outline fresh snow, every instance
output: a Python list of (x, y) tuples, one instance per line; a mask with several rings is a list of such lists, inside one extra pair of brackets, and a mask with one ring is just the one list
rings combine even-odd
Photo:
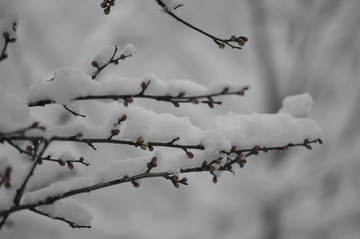
[(284, 99), (282, 108), (279, 111), (279, 113), (288, 113), (295, 117), (301, 118), (305, 118), (309, 117), (313, 103), (313, 101), (311, 97), (308, 93), (304, 93), (299, 95), (289, 96)]
[(76, 201), (72, 199), (62, 199), (64, 200), (57, 201), (54, 203), (50, 205), (46, 205), (38, 207), (37, 210), (38, 210), (54, 218), (60, 218), (68, 220), (80, 226), (90, 226), (93, 218), (92, 214), (83, 206), (81, 205)]

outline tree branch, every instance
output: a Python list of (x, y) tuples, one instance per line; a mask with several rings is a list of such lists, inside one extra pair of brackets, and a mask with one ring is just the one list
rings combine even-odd
[(118, 46), (115, 46), (115, 48), (112, 56), (104, 65), (100, 66), (99, 66), (97, 61), (93, 61), (92, 60), (91, 65), (96, 68), (96, 70), (92, 75), (92, 79), (96, 79), (96, 78), (101, 71), (105, 69), (108, 65), (113, 64), (117, 65), (118, 63), (119, 65), (119, 60), (123, 60), (127, 58), (132, 56), (132, 54), (127, 55), (123, 54), (122, 53), (119, 57), (115, 58), (116, 54), (118, 51)]
[[(228, 39), (222, 39), (215, 36), (197, 27), (196, 27), (188, 22), (179, 17), (170, 10), (162, 0), (156, 0), (156, 1), (160, 7), (161, 6), (165, 13), (166, 13), (178, 21), (190, 28), (210, 38), (211, 39), (222, 49), (227, 45), (234, 49), (242, 49), (241, 46), (244, 46), (248, 39), (247, 37), (243, 36), (236, 37), (235, 35), (232, 36)], [(238, 44), (236, 45), (232, 44), (234, 43)], [(179, 7), (181, 6), (180, 4)]]
[(34, 208), (30, 209), (28, 209), (36, 213), (41, 215), (55, 220), (59, 220), (64, 222), (68, 224), (70, 227), (75, 228), (91, 228), (91, 226), (89, 225), (80, 225), (73, 222), (67, 219), (60, 217), (54, 217), (46, 213)]
[[(213, 101), (212, 98), (213, 97), (225, 95), (238, 95), (243, 96), (245, 92), (249, 87), (245, 86), (242, 90), (236, 91), (226, 91), (225, 89), (220, 92), (209, 94), (189, 96), (186, 96), (180, 92), (178, 96), (161, 95), (155, 96), (157, 95), (148, 95), (143, 92), (146, 91), (142, 88), (141, 92), (136, 94), (122, 95), (94, 95), (82, 96), (74, 98), (73, 101), (98, 100), (115, 100), (123, 99), (125, 105), (125, 102), (132, 103), (129, 99), (138, 98), (142, 98), (171, 103), (177, 106), (182, 103), (191, 103), (196, 104), (200, 103), (207, 104), (211, 107), (211, 105), (217, 104), (221, 104), (221, 101)], [(56, 102), (52, 100), (48, 99), (43, 99), (45, 100), (41, 100), (34, 102), (29, 102), (28, 107), (43, 106), (51, 104), (56, 104)]]
[[(32, 210), (39, 206), (52, 204), (57, 201), (68, 197), (84, 193), (88, 193), (92, 191), (124, 183), (131, 182), (136, 187), (140, 186), (136, 181), (141, 179), (161, 177), (172, 181), (175, 187), (177, 187), (181, 184), (187, 185), (187, 178), (179, 179), (178, 176), (171, 172), (150, 172), (148, 162), (148, 169), (143, 173), (131, 176), (126, 175), (120, 178), (105, 182), (103, 182), (88, 186), (69, 190), (69, 191), (50, 196), (38, 202), (20, 205), (15, 205), (8, 210), (0, 211), (0, 216), (4, 217), (14, 212), (27, 209)], [(215, 167), (214, 164), (221, 164), (221, 158), (214, 160), (209, 163), (204, 161), (201, 166), (197, 167), (182, 169), (179, 170), (180, 173), (205, 172), (209, 172), (214, 176), (213, 181), (216, 182), (216, 178), (215, 171), (226, 171), (233, 172), (231, 166), (237, 162), (241, 167), (246, 162), (239, 162), (239, 158), (235, 157), (233, 160), (228, 158), (228, 162), (222, 166)], [(319, 140), (309, 140), (305, 139), (303, 143), (293, 144), (289, 144), (285, 146), (269, 147), (262, 147), (256, 146), (251, 149), (246, 149), (238, 150), (234, 149), (231, 153), (235, 152), (242, 153), (247, 152), (246, 156), (240, 156), (243, 160), (249, 156), (258, 154), (260, 152), (267, 152), (271, 150), (284, 150), (290, 147), (304, 146), (309, 149), (310, 144), (319, 142), (320, 143), (323, 141)], [(149, 162), (152, 163), (151, 168), (156, 168), (156, 161), (154, 158)], [(192, 146), (201, 150), (201, 146)]]
[[(11, 37), (9, 33), (10, 32), (3, 32), (2, 35), (5, 41), (4, 44), (3, 48), (0, 55), (0, 62), (6, 59), (9, 56), (6, 53), (7, 48), (9, 43), (13, 43), (17, 40), (16, 39), (15, 37)], [(16, 22), (14, 22), (12, 27), (14, 32), (16, 31)]]

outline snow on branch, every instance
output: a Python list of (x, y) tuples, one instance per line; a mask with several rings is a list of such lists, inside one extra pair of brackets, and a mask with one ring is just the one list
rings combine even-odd
[(74, 200), (69, 199), (67, 200), (63, 200), (55, 202), (51, 205), (45, 205), (40, 207), (29, 209), (36, 213), (53, 219), (62, 221), (68, 224), (73, 228), (91, 228), (92, 215), (88, 211), (87, 209)]
[[(211, 109), (217, 104), (223, 103), (213, 99), (213, 97), (225, 95), (243, 95), (249, 86), (242, 84), (227, 82), (216, 82), (207, 87), (188, 80), (174, 80), (167, 82), (159, 80), (155, 75), (147, 75), (142, 78), (136, 79), (128, 79), (124, 78), (116, 79), (106, 79), (99, 82), (91, 80), (91, 77), (78, 70), (67, 67), (59, 70), (51, 81), (46, 81), (33, 85), (29, 93), (28, 99), (30, 107), (47, 105), (57, 103), (68, 107), (73, 101), (96, 100), (122, 100), (125, 106), (132, 102), (134, 98), (143, 98), (172, 103), (175, 107), (179, 107), (183, 103), (191, 103), (195, 104), (202, 103), (208, 105)], [(100, 72), (108, 63), (114, 61), (115, 57), (111, 57), (109, 61), (100, 65), (96, 63), (99, 67), (96, 72)], [(124, 55), (124, 52), (120, 57)]]

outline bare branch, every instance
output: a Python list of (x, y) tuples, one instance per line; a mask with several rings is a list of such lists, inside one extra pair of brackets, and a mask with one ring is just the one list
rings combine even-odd
[(96, 78), (101, 71), (105, 69), (108, 65), (113, 64), (118, 65), (120, 60), (123, 60), (127, 58), (132, 56), (132, 54), (127, 55), (123, 54), (122, 53), (119, 57), (115, 58), (116, 54), (118, 51), (118, 46), (115, 46), (115, 48), (112, 56), (108, 61), (108, 62), (101, 66), (98, 65), (98, 62), (94, 61), (91, 62), (91, 65), (96, 68), (96, 70), (92, 75), (92, 79), (96, 79)]
[[(10, 32), (3, 32), (2, 35), (5, 41), (4, 44), (3, 48), (0, 55), (0, 62), (6, 59), (8, 56), (6, 52), (7, 48), (9, 43), (13, 43), (17, 40), (16, 39), (15, 37), (11, 37), (9, 33)], [(16, 22), (14, 22), (12, 27), (15, 32), (16, 30)]]
[[(226, 46), (225, 45), (229, 46), (234, 49), (242, 49), (241, 47), (242, 45), (243, 47), (248, 40), (248, 38), (244, 36), (235, 37), (237, 36), (233, 35), (228, 39), (222, 39), (215, 36), (197, 27), (196, 27), (188, 22), (179, 17), (170, 10), (162, 0), (156, 0), (157, 4), (161, 6), (165, 13), (166, 13), (178, 21), (190, 28), (210, 38), (222, 49)], [(232, 43), (236, 43), (236, 45), (234, 44)]]

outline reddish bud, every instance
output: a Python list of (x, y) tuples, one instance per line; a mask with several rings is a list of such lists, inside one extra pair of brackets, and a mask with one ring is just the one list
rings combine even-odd
[(80, 157), (79, 160), (80, 162), (84, 162), (84, 158), (82, 157)]
[(126, 174), (123, 178), (124, 181), (128, 181), (129, 180), (129, 176), (127, 175)]
[(318, 143), (323, 144), (323, 141), (320, 139), (318, 139)]
[(152, 152), (154, 149), (154, 147), (150, 145), (148, 145), (148, 150)]
[(126, 121), (127, 119), (127, 115), (123, 115), (120, 119), (120, 121)]
[(172, 102), (175, 107), (180, 107), (180, 104), (177, 102)]
[(213, 176), (212, 181), (214, 184), (218, 182), (218, 180), (216, 176)]
[(207, 164), (207, 161), (203, 161), (202, 166), (203, 167), (207, 166), (208, 162)]
[(144, 89), (148, 88), (147, 87), (147, 84), (144, 82), (141, 83), (141, 88)]
[(179, 188), (179, 186), (180, 186), (178, 182), (174, 181), (172, 182), (175, 188)]
[(33, 128), (37, 128), (39, 126), (39, 122), (33, 122), (31, 127)]
[(151, 163), (155, 164), (156, 162), (157, 164), (157, 157), (153, 157), (151, 160)]
[(42, 165), (43, 161), (42, 159), (39, 159), (37, 162), (38, 165)]
[(209, 108), (214, 108), (214, 107), (213, 103), (209, 102), (208, 103)]
[(92, 61), (91, 64), (93, 67), (98, 68), (99, 66), (97, 62), (96, 61)]
[(214, 163), (219, 165), (219, 163), (220, 165), (222, 161), (220, 160), (222, 159), (217, 159), (213, 161), (215, 162)]
[(237, 41), (237, 39), (236, 35), (232, 35), (230, 39), (232, 41)]
[(141, 185), (140, 184), (133, 180), (131, 182), (134, 187), (137, 188)]
[(231, 152), (235, 151), (237, 148), (236, 144), (235, 146), (234, 144), (231, 148)]
[(58, 162), (60, 166), (65, 166), (65, 162), (61, 159), (59, 159)]
[(304, 146), (309, 150), (312, 150), (312, 146), (307, 144), (307, 145)]
[(16, 41), (16, 37), (15, 39), (14, 37), (8, 40), (8, 41), (13, 43), (14, 42)]
[(186, 152), (187, 157), (191, 159), (195, 156), (194, 155), (192, 152)]
[(185, 184), (187, 183), (188, 179), (185, 177), (183, 178), (178, 182)]
[(171, 181), (177, 181), (178, 180), (178, 176), (176, 175), (174, 175), (170, 177)]
[(72, 170), (73, 168), (74, 170), (74, 166), (73, 163), (69, 162), (67, 162), (67, 164), (68, 168)]
[(180, 91), (178, 95), (178, 97), (182, 97), (185, 96), (185, 92), (181, 91)]
[(33, 149), (34, 148), (30, 145), (29, 144), (26, 148), (27, 153), (28, 152), (31, 152)]
[(207, 169), (208, 171), (212, 172), (216, 170), (217, 169), (213, 166), (208, 166)]
[(224, 87), (223, 91), (221, 92), (223, 93), (227, 93), (229, 91), (229, 87)]
[(287, 151), (286, 150), (288, 149), (288, 146), (286, 145), (284, 146), (283, 146), (281, 150)]
[(258, 145), (257, 145), (253, 147), (254, 152), (255, 151), (258, 151), (262, 148)]
[(199, 102), (197, 99), (193, 98), (192, 100), (191, 98), (191, 103), (196, 104), (200, 103)]
[(112, 137), (113, 136), (118, 135), (120, 132), (120, 130), (118, 129), (115, 129), (111, 130)]
[(249, 40), (248, 37), (244, 36), (240, 36), (239, 38), (241, 39), (245, 42), (247, 42)]
[(304, 144), (308, 144), (309, 143), (309, 139), (307, 138), (304, 139)]
[(114, 60), (113, 62), (116, 66), (117, 64), (118, 66), (119, 62), (118, 60)]

